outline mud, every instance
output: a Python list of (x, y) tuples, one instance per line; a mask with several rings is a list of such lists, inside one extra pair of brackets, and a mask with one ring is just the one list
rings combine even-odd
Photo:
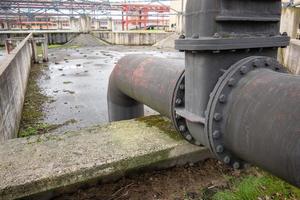
[[(56, 130), (57, 131), (76, 130), (85, 127), (103, 123), (108, 121), (106, 96), (109, 76), (114, 66), (120, 58), (126, 55), (139, 53), (152, 55), (165, 58), (181, 59), (185, 58), (183, 54), (175, 51), (168, 51), (158, 50), (152, 47), (139, 47), (117, 46), (103, 46), (99, 47), (65, 48), (49, 49), (49, 58), (48, 69), (38, 81), (39, 86), (45, 95), (49, 96), (53, 100), (44, 104), (45, 117), (42, 123), (53, 124), (60, 124), (72, 120), (77, 122), (69, 124)], [(150, 109), (146, 109), (146, 115), (156, 113)]]

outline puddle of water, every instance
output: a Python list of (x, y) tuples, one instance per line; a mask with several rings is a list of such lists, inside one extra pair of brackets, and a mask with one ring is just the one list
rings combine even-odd
[[(54, 101), (45, 104), (44, 108), (46, 115), (44, 122), (51, 124), (60, 124), (70, 120), (76, 120), (76, 123), (66, 125), (57, 131), (75, 130), (80, 128), (103, 123), (108, 121), (107, 106), (107, 99), (106, 97), (108, 85), (108, 81), (110, 74), (118, 60), (125, 55), (140, 53), (152, 55), (165, 58), (169, 58), (184, 59), (183, 53), (175, 52), (170, 52), (156, 51), (149, 47), (131, 47), (109, 46), (107, 47), (68, 49), (51, 49), (49, 55), (49, 69), (39, 81), (40, 86), (47, 96), (52, 97)], [(155, 112), (148, 108), (144, 111), (148, 114)]]
[(4, 49), (0, 48), (0, 63), (2, 61), (6, 54)]

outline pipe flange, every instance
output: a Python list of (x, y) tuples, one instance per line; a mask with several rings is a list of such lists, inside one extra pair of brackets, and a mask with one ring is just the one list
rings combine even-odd
[(176, 86), (172, 101), (172, 114), (171, 118), (176, 130), (180, 133), (183, 138), (190, 143), (199, 146), (201, 146), (201, 143), (195, 140), (189, 130), (185, 118), (177, 114), (176, 113), (176, 109), (180, 108), (184, 108), (185, 104), (185, 77), (184, 72), (178, 81), (178, 82)]
[(208, 137), (209, 145), (210, 150), (215, 154), (218, 159), (231, 166), (236, 169), (243, 168), (248, 164), (234, 155), (224, 146), (223, 136), (224, 132), (223, 133), (224, 122), (223, 118), (224, 114), (224, 109), (227, 103), (229, 94), (233, 90), (240, 80), (244, 77), (251, 71), (261, 68), (267, 68), (275, 71), (284, 73), (288, 71), (280, 64), (274, 58), (258, 56), (254, 56), (243, 59), (231, 66), (219, 79), (212, 93), (210, 94), (210, 98), (206, 112), (206, 117), (205, 130)]

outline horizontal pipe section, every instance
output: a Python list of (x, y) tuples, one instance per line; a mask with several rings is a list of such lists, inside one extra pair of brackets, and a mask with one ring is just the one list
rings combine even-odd
[(128, 55), (121, 59), (116, 65), (110, 77), (110, 80), (108, 92), (108, 103), (109, 121), (116, 121), (130, 119), (140, 117), (144, 114), (143, 104), (148, 106), (153, 109), (166, 116), (171, 117), (173, 110), (172, 101), (177, 83), (184, 72), (184, 60), (166, 59), (142, 55)]
[(231, 150), (236, 156), (250, 163), (252, 163), (278, 176), (299, 187), (300, 185), (300, 85), (300, 76), (279, 73), (266, 69), (261, 69), (250, 72), (247, 76), (243, 78), (231, 93), (228, 99), (228, 104), (224, 113), (226, 113), (224, 121), (224, 143), (226, 148)]

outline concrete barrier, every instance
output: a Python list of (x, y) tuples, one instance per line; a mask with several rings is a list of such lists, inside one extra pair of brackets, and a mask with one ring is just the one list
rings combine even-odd
[(77, 32), (64, 30), (58, 31), (60, 30), (54, 31), (49, 31), (44, 30), (36, 31), (31, 30), (25, 31), (26, 30), (22, 31), (0, 31), (0, 45), (2, 45), (3, 46), (6, 39), (10, 37), (25, 37), (29, 34), (32, 33), (34, 36), (39, 37), (43, 37), (46, 33), (48, 40), (48, 44), (52, 45), (53, 44), (64, 44), (68, 42), (72, 39), (80, 34), (80, 32)]
[(33, 54), (32, 49), (31, 42), (32, 34), (29, 34), (14, 50), (3, 59), (0, 65), (0, 141), (2, 141), (13, 138), (17, 137), (18, 130), (22, 111), (27, 82), (31, 65), (32, 55)]
[(166, 168), (178, 165), (183, 165), (190, 162), (194, 163), (212, 157), (207, 149), (192, 145), (183, 140), (173, 128), (171, 122), (164, 118), (157, 116), (151, 116), (142, 119), (118, 122), (107, 125), (93, 127), (79, 131), (62, 134), (49, 134), (24, 138), (13, 139), (0, 144), (0, 199), (4, 200), (31, 196), (28, 199), (44, 199), (51, 198), (62, 191), (73, 191), (82, 186), (88, 185), (92, 182), (98, 183), (110, 181), (137, 170), (144, 170)]
[(162, 40), (170, 35), (172, 33), (158, 32), (129, 32), (124, 31), (120, 32), (100, 31), (93, 31), (92, 34), (98, 38), (107, 42), (111, 44), (120, 45), (152, 45)]

